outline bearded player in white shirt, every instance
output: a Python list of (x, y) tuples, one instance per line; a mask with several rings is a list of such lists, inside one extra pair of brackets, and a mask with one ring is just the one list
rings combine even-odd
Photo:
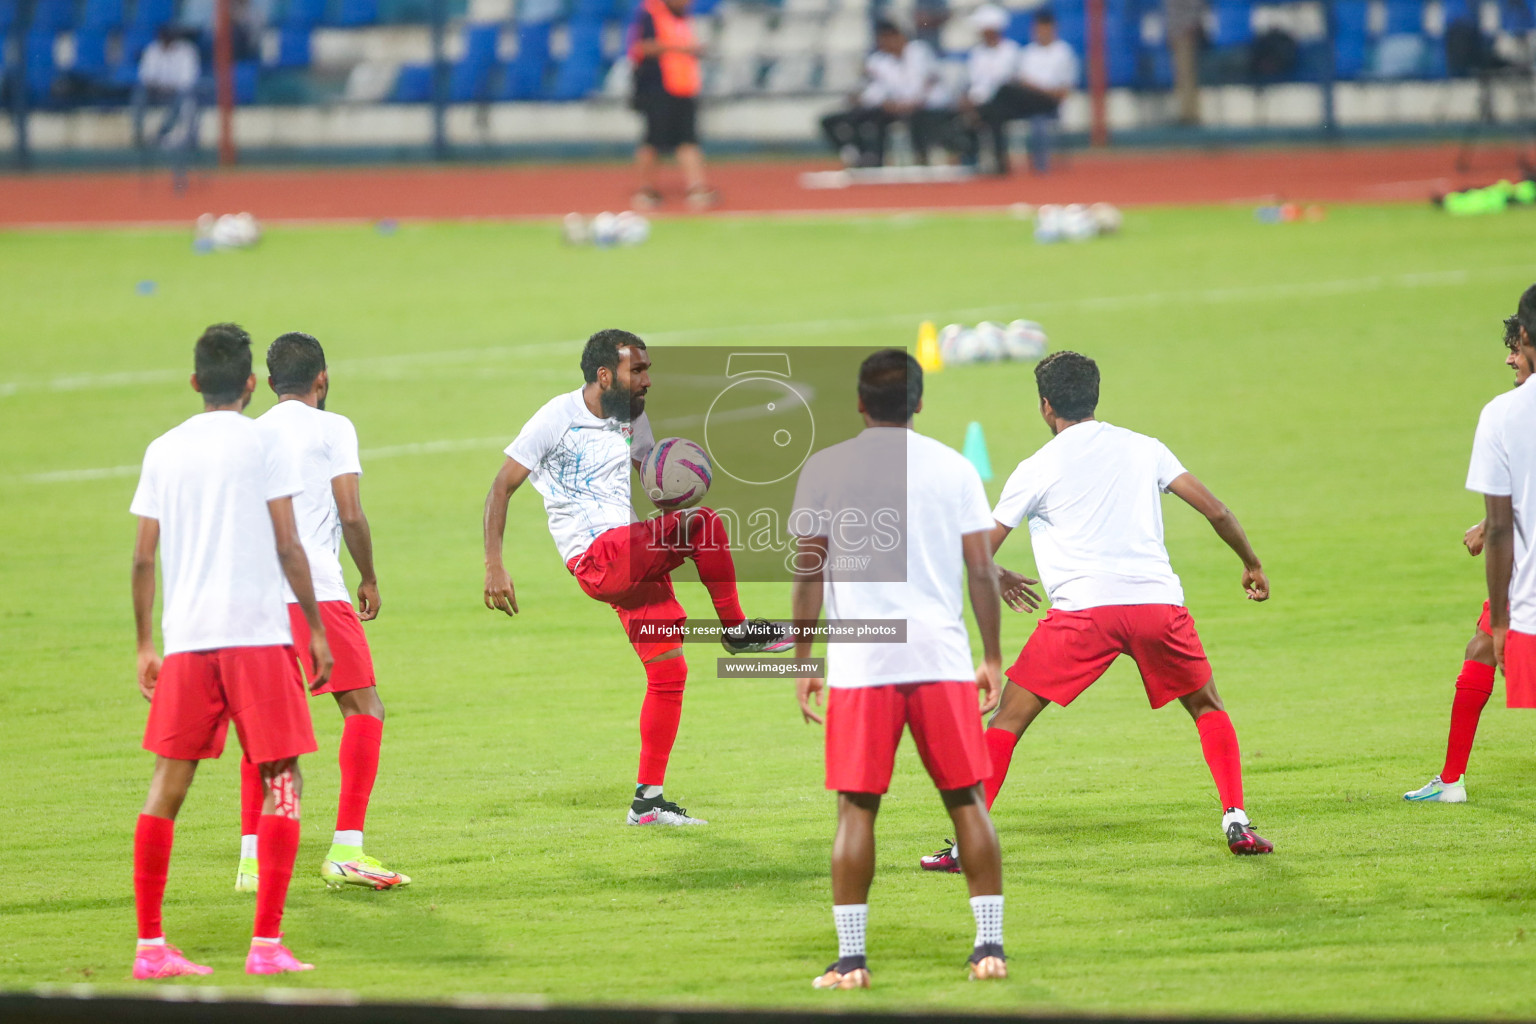
[[(789, 531), (798, 538), (793, 604), (799, 659), (811, 654), (809, 627), (817, 623), (825, 600), (829, 620), (901, 620), (906, 633), (900, 642), (827, 644), (826, 787), (838, 793), (838, 826), (832, 854), (833, 911), (840, 957), (812, 982), (819, 989), (868, 988), (865, 942), (869, 891), (875, 867), (875, 819), (892, 777), (896, 748), (907, 728), (963, 843), (963, 858), (977, 930), (968, 970), (973, 980), (1006, 978), (1000, 848), (979, 784), (990, 773), (980, 714), (997, 706), (1000, 683), (1000, 594), (989, 541), (993, 524), (981, 478), (964, 456), (912, 430), (913, 417), (921, 409), (922, 369), (907, 352), (892, 348), (871, 354), (859, 368), (857, 403), (867, 428), (855, 438), (826, 448), (807, 460), (798, 481)], [(960, 589), (963, 574), (984, 648), (983, 663), (974, 670)], [(805, 721), (822, 722), (810, 699), (821, 700), (822, 678), (800, 678), (796, 692)]]
[[(1217, 692), (1207, 660), (1164, 546), (1160, 496), (1173, 492), (1202, 514), (1243, 563), (1242, 586), (1248, 600), (1267, 601), (1270, 583), (1237, 518), (1157, 440), (1096, 420), (1100, 373), (1094, 360), (1066, 350), (1043, 359), (1035, 369), (1042, 416), (1054, 437), (1013, 471), (995, 508), (991, 544), (994, 554), (1012, 530), (1027, 519), (1038, 570), (1052, 604), (1007, 675), (1010, 682), (986, 733), (993, 771), (984, 788), (989, 809), (1004, 782), (1017, 740), (1048, 704), (1069, 705), (1124, 653), (1136, 662), (1153, 709), (1177, 699), (1193, 717), (1224, 811), (1221, 828), (1233, 854), (1270, 854), (1274, 844), (1256, 834), (1244, 810), (1240, 756), (1236, 733)], [(954, 871), (954, 844), (921, 860), (924, 869)], [(1017, 581), (1005, 584), (1004, 597), (1017, 610), (1024, 610)]]
[(581, 358), (584, 386), (551, 399), (532, 416), (505, 451), (506, 459), (487, 496), (484, 512), (485, 605), (511, 616), (519, 612), (513, 582), (503, 562), (503, 542), (509, 497), (527, 480), (542, 495), (552, 537), (567, 568), (587, 595), (613, 606), (644, 667), (648, 684), (640, 715), (641, 745), (636, 790), (626, 818), (628, 825), (706, 825), (663, 796), (664, 775), (679, 726), (687, 669), (678, 630), (688, 617), (674, 595), (670, 573), (686, 560), (693, 561), (721, 622), (723, 647), (731, 654), (782, 651), (792, 646), (781, 627), (761, 619), (747, 621), (741, 608), (726, 526), (710, 508), (679, 509), (641, 522), (631, 503), (630, 467), (638, 469), (654, 442), (645, 412), (651, 362), (643, 340), (629, 332), (609, 328), (589, 337)]
[[(132, 972), (139, 979), (211, 974), (166, 942), (161, 917), (176, 819), (200, 760), (220, 756), (231, 719), (246, 752), (257, 765), (264, 796), (256, 832), (263, 879), (256, 900), (255, 926), (246, 964), (247, 974), (270, 974), (311, 970), (281, 944), (281, 919), (299, 842), (300, 756), (317, 749), (296, 660), (282, 584), (285, 579), (311, 633), (306, 645), (318, 688), (329, 678), (332, 662), (293, 511), (293, 497), (304, 491), (297, 463), (268, 442), (262, 430), (242, 413), (254, 391), (249, 335), (235, 324), (209, 326), (195, 346), (192, 386), (203, 397), (204, 411), (156, 439), (147, 449), (131, 509), (139, 519), (133, 559), (132, 594), (138, 645), (138, 686), (150, 705), (143, 746), (156, 755), (154, 775), (134, 836), (134, 887), (139, 937)], [(163, 570), (162, 659), (155, 649), (152, 622), (158, 552)]]
[[(304, 490), (294, 498), (294, 512), (309, 565), (318, 606), (336, 664), (328, 682), (313, 691), (332, 694), (344, 719), (339, 749), (340, 789), (333, 841), (319, 872), (330, 888), (350, 884), (381, 890), (409, 884), (411, 879), (363, 853), (363, 833), (367, 810), (378, 769), (385, 712), (378, 695), (371, 653), (361, 623), (377, 617), (380, 605), (369, 524), (362, 508), (359, 492), (360, 465), (356, 430), (346, 417), (324, 410), (330, 378), (321, 344), (311, 335), (295, 332), (278, 337), (267, 349), (268, 383), (280, 401), (256, 421), (272, 443), (300, 465)], [(244, 892), (258, 892), (255, 826), (259, 812), (260, 782), (255, 765), (246, 757), (242, 761), (242, 842), (235, 889)], [(338, 554), (342, 537), (361, 576), (358, 594), (360, 613), (352, 607)], [(288, 610), (297, 649), (304, 650), (309, 629), (290, 592)]]
[[(1411, 802), (1465, 803), (1467, 799), (1465, 773), (1482, 713), (1493, 693), (1496, 671), (1490, 606), (1486, 600), (1473, 634), (1466, 647), (1463, 665), (1456, 681), (1448, 733), (1446, 754), (1441, 772), (1420, 788), (1404, 794), (1404, 799)], [(1505, 320), (1506, 365), (1514, 370), (1514, 386), (1519, 389), (1536, 369), (1530, 349), (1522, 343), (1522, 328), (1518, 314)], [(1470, 555), (1477, 556), (1484, 551), (1486, 520), (1467, 529), (1463, 542)], [(1494, 399), (1495, 403), (1506, 401), (1514, 394), (1512, 390)], [(1506, 690), (1508, 707), (1522, 706), (1511, 702)]]
[[(1525, 386), (1494, 399), (1482, 410), (1475, 436), (1466, 487), (1485, 496), (1485, 564), (1494, 655), (1505, 676), (1508, 707), (1536, 707), (1536, 561), (1529, 557), (1529, 541), (1536, 518), (1536, 388)], [(1516, 339), (1523, 358), (1536, 358), (1536, 288), (1535, 284), (1521, 295), (1516, 314), (1506, 321), (1506, 330)]]

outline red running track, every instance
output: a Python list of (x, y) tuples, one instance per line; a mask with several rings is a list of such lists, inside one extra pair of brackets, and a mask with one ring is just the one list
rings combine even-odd
[[(1329, 202), (1425, 201), (1435, 191), (1492, 181), (1515, 171), (1515, 153), (1506, 147), (1479, 149), (1469, 172), (1457, 173), (1455, 146), (1083, 153), (1050, 175), (919, 185), (865, 185), (833, 190), (808, 190), (799, 185), (802, 172), (829, 169), (826, 162), (721, 162), (711, 169), (723, 197), (720, 211), (735, 214), (833, 211), (994, 208), (1016, 203), (1110, 202), (1122, 205), (1258, 202), (1268, 198)], [(0, 226), (186, 224), (203, 212), (251, 211), (264, 221), (365, 221), (383, 219), (493, 219), (534, 218), (625, 207), (633, 184), (628, 167), (611, 165), (512, 165), (504, 166), (209, 171), (194, 174), (185, 194), (173, 192), (168, 174), (123, 172), (0, 175)], [(685, 212), (675, 183), (661, 214)]]

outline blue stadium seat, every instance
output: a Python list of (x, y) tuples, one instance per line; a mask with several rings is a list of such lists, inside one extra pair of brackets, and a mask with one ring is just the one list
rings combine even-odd
[(426, 64), (405, 64), (400, 67), (390, 99), (398, 103), (425, 103), (431, 100), (433, 77), (433, 68)]
[(1498, 4), (1501, 28), (1507, 33), (1521, 35), (1536, 29), (1536, 8), (1531, 0), (1501, 0)]
[(1480, 4), (1481, 0), (1442, 0), (1442, 16), (1445, 23), (1449, 23), (1455, 20), (1462, 19), (1475, 21), (1477, 16), (1473, 9), (1475, 5)]
[(311, 27), (325, 22), (326, 10), (326, 0), (288, 0), (281, 22), (283, 26), (293, 27), (302, 26)]
[(46, 104), (50, 99), (53, 83), (58, 74), (54, 56), (54, 36), (52, 32), (32, 30), (28, 32), (23, 43), (25, 50), (25, 79), (27, 95), (33, 104)]
[[(574, 0), (571, 10), (572, 19), (607, 19), (617, 15), (615, 0)], [(698, 11), (698, 3), (691, 5), (690, 11), (694, 14), (707, 13)]]
[(72, 29), (74, 22), (73, 0), (36, 0), (30, 30), (34, 32), (45, 32), (56, 34)]
[(1386, 0), (1386, 17), (1384, 34), (1413, 34), (1420, 35), (1424, 33), (1423, 3), (1419, 0)]
[(1369, 12), (1366, 0), (1336, 0), (1334, 7), (1334, 73), (1336, 78), (1343, 80), (1358, 79), (1368, 66), (1370, 53), (1369, 24)]
[(492, 74), (497, 62), (497, 51), (501, 27), (500, 23), (487, 24), (473, 24), (465, 27), (463, 56), (451, 67), (448, 84), (448, 102), (475, 102), (486, 100)]
[(306, 68), (312, 63), (311, 44), (311, 28), (307, 25), (284, 24), (280, 29), (278, 51), (274, 66), (281, 68)]
[[(1140, 34), (1139, 19), (1121, 3), (1107, 5), (1105, 23), (1105, 45), (1108, 83), (1110, 87), (1135, 87), (1140, 85)], [(1086, 54), (1080, 54), (1083, 66), (1084, 82), (1079, 84), (1086, 84)]]
[(1214, 0), (1212, 7), (1216, 25), (1214, 33), (1210, 41), (1216, 48), (1227, 48), (1247, 45), (1254, 37), (1251, 0)]
[(143, 51), (155, 37), (156, 26), (132, 26), (125, 30), (121, 36), (120, 63), (131, 65), (135, 70)]
[(346, 27), (355, 27), (376, 24), (379, 20), (378, 0), (340, 0), (335, 24)]
[(235, 63), (232, 70), (234, 101), (237, 105), (248, 105), (256, 102), (258, 81), (260, 74), (260, 63), (254, 60)]
[(603, 23), (595, 18), (572, 19), (569, 25), (569, 53), (557, 70), (551, 96), (555, 100), (574, 100), (583, 98), (600, 86), (604, 69), (602, 46)]
[(86, 0), (80, 24), (83, 29), (95, 29), (105, 31), (114, 30), (122, 26), (124, 18), (124, 9), (123, 0)]
[[(15, 24), (18, 16), (18, 5), (17, 0), (0, 0), (0, 37), (4, 37)], [(0, 59), (3, 59), (3, 54), (0, 54)]]
[(507, 67), (502, 86), (497, 98), (507, 100), (529, 100), (542, 98), (544, 94), (544, 83), (550, 63), (550, 42), (551, 24), (520, 25), (517, 30), (518, 52)]
[(136, 0), (134, 11), (130, 24), (134, 28), (154, 30), (160, 26), (175, 21), (175, 0)]
[(75, 55), (73, 70), (77, 73), (94, 77), (106, 77), (109, 70), (107, 58), (107, 32), (99, 28), (82, 28), (74, 35)]

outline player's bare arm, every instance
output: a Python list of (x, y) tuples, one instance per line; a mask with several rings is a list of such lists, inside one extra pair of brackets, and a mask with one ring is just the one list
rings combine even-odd
[(161, 666), (161, 659), (154, 646), (152, 618), (156, 584), (156, 559), (160, 529), (158, 520), (139, 516), (132, 566), (132, 595), (137, 637), (137, 678), (139, 689), (146, 700), (151, 700)]
[(1248, 599), (1256, 601), (1266, 601), (1270, 595), (1269, 584), (1261, 563), (1235, 514), (1192, 474), (1186, 472), (1173, 480), (1167, 488), (1204, 516), (1218, 535), (1240, 558), (1244, 566), (1242, 585)]
[(310, 653), (315, 675), (310, 687), (312, 692), (323, 686), (329, 679), (333, 666), (333, 660), (315, 599), (308, 559), (303, 548), (293, 510), (291, 497), (284, 497), (267, 502), (274, 530), (276, 546), (283, 572), (310, 628)]
[(483, 522), (485, 561), (484, 601), (487, 608), (502, 611), (511, 617), (519, 611), (512, 580), (503, 563), (503, 544), (508, 505), (511, 496), (529, 476), (531, 470), (511, 458), (507, 458), (492, 484), (485, 503)]
[(1509, 589), (1514, 567), (1514, 523), (1513, 502), (1511, 496), (1485, 495), (1485, 571), (1489, 595), (1489, 609), (1496, 663), (1502, 672), (1505, 667), (1505, 643), (1509, 627)]
[(965, 562), (969, 597), (983, 644), (983, 660), (975, 675), (981, 700), (981, 713), (987, 713), (998, 707), (1001, 691), (1001, 655), (1000, 642), (1001, 600), (997, 570), (992, 558), (990, 532), (979, 531), (962, 535), (962, 554)]
[(331, 482), (332, 492), (336, 505), (344, 539), (349, 553), (360, 575), (360, 581), (357, 594), (359, 619), (363, 621), (376, 619), (381, 607), (374, 561), (370, 526), (360, 501), (360, 476), (354, 472), (335, 476)]
[[(827, 537), (801, 537), (798, 542), (795, 564), (795, 578), (792, 588), (792, 615), (796, 637), (795, 656), (798, 661), (808, 659), (812, 653), (814, 629), (820, 619), (823, 603), (824, 568), (827, 558)], [(824, 681), (821, 677), (802, 677), (797, 679), (796, 696), (805, 722), (819, 724), (824, 722), (820, 711)]]
[[(995, 565), (1002, 600), (1015, 612), (1034, 612), (1041, 606), (1041, 596), (1033, 587), (1039, 584), (1038, 580), (999, 565)], [(996, 521), (993, 528), (986, 536), (990, 554), (994, 556), (1013, 529)]]
[(1470, 527), (1464, 535), (1463, 542), (1470, 556), (1475, 557), (1483, 553), (1485, 542), (1486, 519)]

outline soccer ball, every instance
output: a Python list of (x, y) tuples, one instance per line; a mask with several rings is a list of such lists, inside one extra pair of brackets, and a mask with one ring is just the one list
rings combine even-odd
[(957, 342), (964, 329), (960, 324), (949, 324), (940, 330), (937, 336), (937, 343), (942, 360), (947, 363), (958, 362), (957, 349)]
[(1062, 234), (1071, 241), (1084, 241), (1092, 238), (1097, 234), (1098, 226), (1096, 219), (1087, 207), (1081, 204), (1071, 204), (1065, 208), (1062, 214)]
[(616, 216), (616, 235), (618, 243), (627, 246), (632, 246), (641, 244), (648, 240), (650, 233), (650, 221), (641, 214), (630, 211), (624, 211)]
[(1036, 213), (1036, 223), (1034, 234), (1036, 241), (1043, 243), (1052, 243), (1060, 240), (1063, 234), (1063, 215), (1061, 207), (1051, 204), (1047, 204), (1039, 207)]
[(1098, 225), (1098, 233), (1102, 235), (1111, 235), (1119, 232), (1124, 221), (1120, 210), (1112, 204), (1100, 202), (1092, 205), (1089, 209)]
[(953, 346), (953, 362), (957, 364), (965, 364), (981, 361), (984, 343), (975, 328), (962, 327), (956, 337)]
[(693, 507), (703, 501), (712, 483), (712, 462), (700, 444), (679, 437), (669, 437), (657, 441), (641, 464), (640, 483), (648, 498), (659, 508), (670, 510)]
[(609, 211), (603, 211), (596, 215), (591, 222), (591, 239), (594, 245), (605, 248), (613, 246), (618, 242), (619, 220), (617, 215)]
[(590, 240), (590, 226), (586, 217), (579, 213), (573, 212), (564, 216), (562, 223), (562, 237), (565, 243), (571, 245), (584, 245)]
[(1004, 348), (1008, 359), (1022, 361), (1036, 361), (1043, 357), (1047, 350), (1047, 337), (1042, 327), (1034, 321), (1019, 319), (1008, 324), (1004, 331), (1003, 338)]
[(1007, 358), (1005, 346), (1005, 329), (1000, 323), (985, 321), (976, 326), (974, 331), (977, 341), (977, 353), (974, 361), (985, 362), (993, 362)]

